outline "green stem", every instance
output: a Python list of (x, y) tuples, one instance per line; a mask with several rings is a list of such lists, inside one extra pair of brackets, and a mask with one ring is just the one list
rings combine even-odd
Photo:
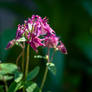
[[(46, 67), (43, 79), (41, 84), (40, 91), (41, 92), (44, 86), (46, 79), (48, 71), (48, 67), (46, 65)], [(50, 49), (48, 47), (48, 63), (49, 61), (49, 57)]]
[[(27, 46), (27, 53), (26, 64), (25, 68), (24, 79), (28, 78), (27, 77), (28, 72), (29, 60), (29, 43)], [(23, 92), (25, 92), (25, 88), (23, 88)]]
[(43, 79), (41, 85), (40, 89), (41, 91), (39, 92), (41, 92), (44, 86), (46, 79), (48, 71), (48, 67), (46, 65), (46, 67)]
[[(22, 53), (22, 66), (23, 76), (23, 80), (25, 77), (25, 73), (24, 68), (25, 62), (24, 58), (25, 52), (25, 42), (23, 42), (23, 46)], [(23, 92), (25, 92), (25, 88), (23, 88)]]
[(16, 63), (17, 67), (18, 66), (18, 62), (23, 53), (22, 51), (17, 58)]
[(26, 79), (28, 72), (29, 60), (29, 45), (28, 43), (27, 50), (27, 57), (25, 70), (25, 79)]
[(23, 43), (24, 49), (23, 47), (22, 54), (22, 70), (24, 74), (24, 65), (25, 61), (24, 63), (24, 57), (25, 47), (25, 43)]
[(50, 62), (51, 61), (52, 63), (55, 53), (55, 49), (53, 53), (52, 54)]
[(5, 88), (6, 92), (8, 92), (8, 86), (6, 80), (4, 78), (3, 82), (4, 80)]

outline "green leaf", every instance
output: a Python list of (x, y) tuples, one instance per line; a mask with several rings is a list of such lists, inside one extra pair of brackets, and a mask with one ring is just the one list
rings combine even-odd
[(23, 77), (23, 73), (17, 71), (15, 74), (14, 78), (15, 82), (17, 82), (21, 81), (21, 80)]
[(1, 64), (0, 65), (0, 74), (14, 74), (16, 72), (17, 68), (18, 67), (14, 64), (8, 63), (3, 63)]
[(17, 85), (16, 81), (15, 83), (14, 81), (9, 87), (8, 92), (16, 92), (15, 89)]
[(6, 80), (6, 81), (9, 80), (13, 79), (13, 76), (5, 75), (0, 75), (0, 79), (1, 81)]
[(26, 38), (24, 37), (21, 38), (16, 41), (21, 42), (25, 42), (26, 40)]
[(39, 88), (36, 83), (32, 82), (27, 82), (26, 80), (25, 87), (27, 92), (39, 92)]
[(55, 75), (56, 75), (56, 67), (54, 63), (48, 63), (46, 64), (49, 70)]
[(23, 85), (23, 83), (25, 82), (21, 81), (18, 83), (17, 83), (14, 81), (10, 86), (8, 90), (8, 92), (15, 92), (22, 88), (23, 88), (24, 83)]
[(24, 81), (19, 81), (21, 82), (17, 83), (15, 90), (15, 92), (20, 89), (24, 87)]
[(38, 65), (37, 67), (36, 67), (28, 74), (27, 79), (28, 80), (32, 80), (36, 77), (39, 72), (40, 69)]
[(6, 80), (6, 81), (9, 80), (13, 79), (13, 76), (8, 74), (14, 74), (17, 69), (17, 66), (14, 64), (7, 63), (3, 63), (1, 64), (0, 65), (0, 80), (3, 80), (1, 81)]

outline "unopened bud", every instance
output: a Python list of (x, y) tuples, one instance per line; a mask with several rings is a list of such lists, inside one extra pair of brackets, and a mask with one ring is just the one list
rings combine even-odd
[(56, 52), (57, 51), (60, 50), (58, 48), (54, 48)]
[(13, 40), (9, 42), (6, 48), (7, 49), (13, 47), (15, 43), (15, 40)]
[(48, 55), (46, 55), (45, 58), (46, 59), (48, 60)]
[(35, 55), (34, 58), (44, 58), (40, 55)]

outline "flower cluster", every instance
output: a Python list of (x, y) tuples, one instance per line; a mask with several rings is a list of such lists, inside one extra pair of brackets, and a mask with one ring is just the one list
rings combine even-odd
[(67, 51), (64, 45), (59, 39), (59, 37), (57, 37), (55, 31), (51, 28), (47, 22), (48, 22), (47, 18), (46, 17), (42, 19), (40, 16), (36, 15), (32, 15), (32, 16), (30, 19), (29, 17), (27, 21), (24, 21), (24, 24), (20, 25), (19, 23), (18, 28), (17, 30), (15, 39), (9, 42), (6, 48), (7, 48), (7, 49), (12, 47), (15, 43), (20, 41), (20, 39), (24, 38), (26, 43), (30, 44), (30, 46), (37, 52), (38, 50), (36, 49), (40, 46), (51, 48), (55, 48), (61, 51), (62, 53), (67, 54)]

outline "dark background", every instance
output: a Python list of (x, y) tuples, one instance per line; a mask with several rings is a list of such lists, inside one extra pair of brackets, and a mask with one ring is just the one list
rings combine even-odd
[[(0, 61), (3, 62), (8, 62), (15, 63), (17, 57), (20, 53), (21, 52), (21, 48), (15, 46), (11, 49), (7, 50), (5, 50), (6, 44), (7, 46), (8, 41), (12, 40), (15, 36), (17, 25), (23, 23), (25, 19), (32, 16), (32, 14), (37, 14), (43, 17), (47, 16), (48, 17), (50, 26), (56, 31), (57, 35), (57, 36), (61, 37), (61, 39), (65, 45), (68, 51), (68, 55), (64, 55), (59, 52), (56, 53), (53, 62), (56, 64), (57, 72), (56, 76), (53, 76), (49, 71), (46, 83), (44, 88), (44, 92), (51, 92), (49, 91), (56, 92), (92, 92), (92, 1), (90, 0), (0, 0)], [(32, 57), (36, 54), (31, 48), (30, 55), (30, 61), (31, 65), (29, 69), (29, 71), (37, 65), (41, 65), (39, 66), (41, 67), (39, 76), (36, 78), (39, 86), (42, 80), (43, 74), (45, 67), (45, 61), (43, 60), (35, 59)], [(42, 49), (40, 49), (39, 54), (41, 55), (45, 55), (46, 50)]]

